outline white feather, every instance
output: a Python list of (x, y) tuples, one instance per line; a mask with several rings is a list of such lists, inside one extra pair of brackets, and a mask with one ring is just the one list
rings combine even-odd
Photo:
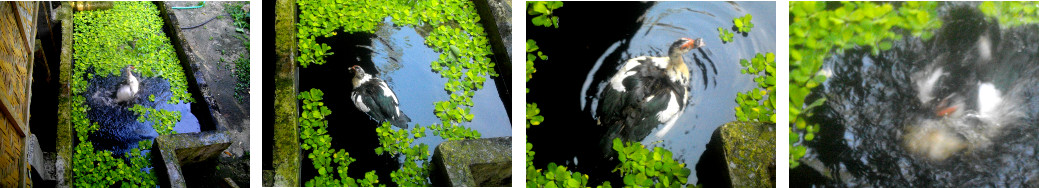
[(613, 89), (620, 92), (625, 92), (626, 90), (623, 84), (624, 79), (636, 73), (636, 71), (630, 71), (640, 65), (642, 60), (646, 59), (648, 57), (636, 57), (625, 62), (621, 69), (610, 79), (609, 84), (611, 87)]
[(383, 91), (384, 96), (389, 97), (394, 100), (394, 106), (396, 115), (394, 116), (401, 116), (402, 112), (399, 107), (399, 103), (398, 99), (395, 95), (395, 94), (388, 86), (385, 82), (380, 83), (380, 87)]
[(654, 135), (660, 137), (666, 134), (673, 126), (675, 122), (678, 118), (677, 118), (681, 108), (681, 106), (678, 102), (674, 92), (671, 91), (669, 100), (666, 108), (662, 111), (658, 112), (657, 117), (658, 121), (662, 122), (666, 122), (664, 127)]
[(936, 83), (942, 75), (945, 75), (941, 67), (935, 69), (928, 72), (920, 72), (915, 74), (914, 77), (918, 80), (914, 80), (918, 92), (917, 96), (919, 100), (923, 103), (927, 103), (934, 98), (933, 93), (932, 93)]
[(983, 83), (979, 85), (978, 101), (980, 116), (984, 118), (989, 117), (994, 117), (998, 115), (996, 111), (997, 107), (1001, 106), (1003, 100), (999, 90), (995, 88), (994, 84), (988, 83)]
[(368, 112), (370, 111), (370, 107), (369, 109), (363, 102), (362, 96), (361, 96), (357, 94), (353, 94), (352, 97), (356, 107), (363, 112), (367, 113)]

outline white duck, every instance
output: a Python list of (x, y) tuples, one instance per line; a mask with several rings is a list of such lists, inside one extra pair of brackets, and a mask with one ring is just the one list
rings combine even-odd
[(126, 80), (125, 84), (121, 85), (114, 95), (115, 95), (115, 102), (118, 103), (129, 102), (133, 101), (136, 97), (136, 95), (139, 91), (140, 82), (138, 80), (133, 74), (132, 72), (135, 68), (132, 64), (123, 70), (127, 76), (127, 80)]

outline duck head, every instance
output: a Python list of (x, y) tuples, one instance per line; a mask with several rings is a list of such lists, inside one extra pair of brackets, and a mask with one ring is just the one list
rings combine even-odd
[(363, 68), (358, 65), (354, 65), (347, 69), (350, 70), (353, 74), (354, 72), (354, 78), (353, 76), (352, 81), (353, 87), (357, 87), (364, 83), (368, 82), (371, 78), (371, 76), (365, 72)]
[(701, 38), (695, 39), (685, 38), (683, 37), (676, 41), (670, 46), (669, 53), (671, 56), (684, 54), (694, 49), (699, 48), (705, 46), (705, 44)]

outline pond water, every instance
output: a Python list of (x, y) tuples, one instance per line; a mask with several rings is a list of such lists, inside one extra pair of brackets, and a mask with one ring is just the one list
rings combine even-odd
[[(553, 11), (560, 19), (560, 28), (547, 28), (528, 24), (527, 38), (536, 40), (540, 49), (550, 60), (535, 62), (536, 72), (526, 86), (531, 90), (527, 97), (529, 103), (537, 103), (545, 120), (544, 124), (528, 128), (528, 141), (532, 143), (536, 153), (535, 166), (544, 167), (550, 162), (565, 164), (582, 173), (589, 174), (593, 186), (606, 179), (616, 184), (623, 182), (609, 172), (617, 164), (587, 164), (596, 159), (588, 153), (596, 153), (599, 137), (603, 131), (597, 128), (594, 116), (598, 93), (609, 76), (616, 72), (618, 65), (626, 59), (644, 55), (666, 56), (668, 46), (680, 37), (703, 38), (707, 46), (683, 55), (691, 72), (691, 96), (689, 105), (671, 130), (662, 133), (659, 126), (641, 142), (648, 147), (660, 146), (673, 152), (677, 160), (686, 164), (695, 173), (688, 178), (691, 185), (708, 180), (697, 177), (695, 167), (703, 154), (714, 130), (725, 123), (735, 121), (735, 93), (748, 91), (755, 87), (752, 75), (740, 74), (739, 59), (752, 59), (756, 53), (775, 52), (775, 2), (666, 2), (650, 3), (628, 2), (566, 2), (565, 7)], [(754, 28), (747, 34), (736, 34), (733, 42), (723, 44), (716, 28), (722, 27), (734, 33), (732, 19), (746, 15), (753, 15)]]
[[(833, 55), (824, 63), (823, 72), (832, 72), (831, 78), (814, 92), (825, 96), (828, 102), (816, 111), (812, 121), (820, 123), (822, 129), (814, 141), (808, 142), (809, 150), (800, 167), (791, 170), (791, 186), (845, 186), (916, 187), (921, 185), (939, 187), (1022, 187), (1039, 183), (1039, 125), (1039, 121), (1034, 114), (1039, 114), (1039, 98), (1031, 97), (1039, 93), (1039, 68), (1036, 63), (1039, 58), (1039, 26), (1029, 25), (1010, 29), (1000, 28), (992, 23), (968, 18), (981, 16), (979, 12), (950, 14), (958, 5), (945, 4), (938, 7), (946, 25), (936, 38), (926, 41), (911, 36), (897, 42), (891, 50), (872, 55), (869, 49), (857, 48)], [(1026, 115), (1016, 119), (1006, 120), (991, 138), (991, 145), (956, 152), (944, 160), (935, 160), (911, 153), (903, 143), (908, 128), (936, 118), (931, 109), (920, 101), (912, 75), (936, 65), (945, 67), (945, 71), (951, 72), (950, 84), (936, 86), (940, 90), (967, 93), (967, 107), (971, 107), (979, 82), (991, 82), (1003, 95), (1003, 101), (1013, 101), (998, 107), (1017, 106), (1013, 110)], [(991, 49), (991, 61), (985, 61), (981, 54), (986, 49)], [(985, 46), (980, 41), (986, 31), (990, 32)], [(953, 33), (948, 39), (940, 36), (943, 31)], [(966, 10), (974, 9), (972, 4)]]
[[(87, 80), (90, 84), (84, 94), (86, 98), (86, 104), (91, 108), (87, 112), (87, 117), (93, 122), (98, 122), (99, 130), (90, 135), (90, 139), (98, 150), (108, 150), (116, 154), (120, 154), (137, 147), (140, 140), (152, 139), (158, 136), (150, 121), (141, 122), (137, 121), (137, 115), (128, 109), (135, 104), (139, 104), (150, 108), (181, 112), (181, 119), (172, 129), (178, 133), (200, 132), (199, 120), (191, 113), (191, 103), (170, 104), (166, 103), (172, 95), (169, 83), (164, 79), (156, 77), (145, 78), (138, 74), (134, 74), (141, 82), (139, 91), (134, 101), (129, 104), (120, 104), (113, 101), (112, 95), (126, 79), (125, 74), (119, 74), (122, 76), (96, 77)], [(149, 101), (148, 96), (155, 95), (155, 102)], [(92, 72), (92, 68), (87, 71)]]
[[(349, 98), (352, 87), (351, 81), (353, 74), (347, 68), (354, 65), (360, 65), (366, 72), (384, 80), (396, 94), (399, 100), (401, 110), (411, 118), (409, 129), (417, 124), (425, 127), (442, 121), (434, 115), (434, 102), (449, 100), (450, 96), (444, 88), (447, 79), (432, 71), (430, 63), (438, 58), (439, 54), (424, 44), (424, 32), (411, 27), (396, 27), (386, 18), (375, 33), (340, 34), (331, 38), (319, 38), (317, 42), (328, 44), (334, 54), (325, 58), (328, 63), (299, 69), (299, 91), (305, 91), (311, 88), (321, 89), (324, 93), (324, 103), (333, 113), (327, 117), (329, 135), (333, 138), (332, 149), (344, 149), (357, 161), (349, 166), (349, 176), (362, 178), (367, 171), (376, 170), (380, 183), (391, 184), (390, 172), (398, 169), (403, 159), (385, 155), (376, 155), (374, 149), (380, 145), (375, 130), (381, 124), (370, 119), (368, 115), (358, 110)], [(484, 88), (476, 91), (473, 100), (475, 106), (470, 110), (474, 115), (472, 122), (461, 124), (479, 132), (483, 138), (511, 136), (511, 125), (503, 101), (499, 96), (495, 82), (489, 80), (484, 83)], [(427, 128), (426, 137), (417, 139), (413, 145), (423, 143), (429, 146), (430, 156), (438, 144), (444, 141)], [(303, 158), (301, 183), (311, 179), (317, 174), (309, 158)], [(305, 150), (303, 156), (308, 154)]]

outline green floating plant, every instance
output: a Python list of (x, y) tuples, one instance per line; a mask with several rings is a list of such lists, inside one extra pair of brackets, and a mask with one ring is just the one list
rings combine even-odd
[[(134, 65), (138, 73), (145, 77), (162, 77), (169, 82), (173, 94), (168, 103), (192, 102), (191, 94), (187, 90), (187, 82), (184, 72), (176, 55), (174, 48), (162, 29), (163, 23), (156, 6), (149, 2), (115, 2), (112, 9), (95, 11), (78, 11), (74, 13), (73, 20), (75, 27), (73, 33), (74, 64), (73, 69), (72, 87), (73, 93), (82, 93), (89, 85), (84, 77), (102, 76), (100, 77), (120, 76), (124, 68), (129, 65)], [(86, 72), (91, 67), (95, 68), (93, 74)]]
[(733, 22), (738, 29), (738, 32), (747, 33), (755, 26), (752, 22), (751, 24), (752, 15), (750, 14), (746, 14), (745, 16), (736, 18), (733, 19)]
[[(148, 140), (140, 141), (137, 147), (125, 153), (123, 158), (116, 158), (111, 151), (96, 150), (88, 139), (90, 135), (99, 130), (99, 122), (92, 122), (87, 117), (87, 112), (92, 109), (86, 105), (85, 91), (90, 84), (87, 80), (101, 77), (122, 76), (124, 68), (128, 65), (134, 65), (136, 69), (135, 73), (145, 77), (161, 77), (169, 82), (172, 95), (168, 103), (192, 102), (191, 94), (187, 92), (187, 84), (183, 69), (177, 59), (172, 45), (162, 30), (162, 21), (157, 7), (151, 2), (120, 2), (113, 2), (112, 9), (89, 11), (78, 11), (73, 14), (73, 41), (74, 57), (71, 84), (71, 117), (77, 140), (74, 149), (72, 165), (74, 181), (72, 185), (78, 187), (110, 187), (118, 185), (125, 187), (156, 187), (157, 179), (150, 169), (151, 163), (148, 151), (153, 144)], [(137, 112), (154, 113), (156, 130), (161, 134), (173, 134), (172, 125), (179, 121), (179, 115), (168, 111), (136, 107)], [(148, 100), (154, 102), (154, 96), (150, 95)]]
[[(425, 137), (425, 128), (416, 124), (411, 130), (411, 134), (406, 130), (394, 130), (389, 122), (387, 121), (375, 130), (379, 136), (380, 146), (375, 149), (376, 154), (381, 155), (385, 154), (390, 155), (402, 155), (405, 157), (403, 166), (399, 169), (391, 172), (391, 178), (398, 186), (411, 187), (429, 186), (430, 183), (428, 179), (430, 171), (429, 166), (429, 148), (427, 144), (412, 145), (414, 140), (420, 138)], [(428, 165), (419, 166), (419, 162)]]
[(163, 109), (156, 109), (143, 106), (144, 105), (136, 104), (128, 110), (131, 111), (138, 115), (137, 121), (142, 122), (148, 121), (151, 122), (152, 126), (160, 136), (161, 135), (178, 134), (172, 129), (175, 127), (176, 123), (180, 121), (181, 117), (181, 112), (177, 111), (170, 111)]
[(858, 2), (839, 2), (840, 6), (829, 6), (825, 4), (838, 2), (790, 2), (791, 21), (790, 28), (790, 77), (789, 81), (790, 113), (790, 168), (795, 168), (800, 164), (798, 161), (808, 149), (801, 143), (813, 140), (820, 129), (820, 125), (806, 120), (814, 114), (811, 110), (825, 103), (825, 98), (817, 97), (812, 101), (807, 101), (812, 89), (826, 81), (826, 75), (818, 74), (826, 58), (856, 46), (868, 47), (875, 56), (882, 50), (887, 50), (892, 47), (891, 40), (899, 40), (904, 37), (895, 31), (901, 31), (928, 41), (933, 35), (933, 30), (941, 27), (942, 23), (936, 16), (937, 2), (920, 2), (912, 1), (902, 3), (896, 11), (892, 3)]
[(995, 2), (987, 1), (982, 3), (977, 7), (987, 16), (994, 17), (998, 19), (1002, 27), (1007, 28), (1016, 27), (1022, 25), (1039, 23), (1039, 2), (1029, 1), (1001, 1)]
[(528, 9), (527, 13), (532, 16), (536, 16), (529, 21), (536, 26), (553, 27), (558, 28), (559, 24), (559, 18), (551, 13), (556, 9), (563, 7), (563, 2), (559, 1), (528, 1), (527, 4)]
[(736, 99), (738, 105), (735, 109), (738, 121), (751, 121), (775, 123), (776, 119), (775, 108), (775, 96), (776, 91), (775, 86), (776, 81), (775, 72), (775, 55), (770, 52), (763, 55), (759, 53), (750, 61), (743, 59), (740, 60), (740, 64), (747, 68), (740, 71), (742, 73), (756, 75), (754, 80), (758, 87), (751, 91), (744, 93), (738, 93)]
[(732, 33), (727, 30), (722, 28), (723, 27), (718, 27), (717, 29), (719, 32), (719, 36), (722, 41), (728, 43), (726, 42), (731, 42), (733, 41), (734, 33)]
[[(310, 152), (307, 156), (312, 162), (314, 169), (318, 170), (318, 175), (312, 179), (305, 182), (305, 186), (312, 187), (334, 187), (349, 186), (353, 187), (360, 186), (375, 186), (378, 182), (378, 178), (375, 174), (375, 171), (368, 171), (363, 179), (356, 179), (349, 177), (347, 173), (349, 165), (357, 160), (350, 157), (348, 152), (342, 149), (336, 150), (331, 148), (331, 142), (332, 138), (328, 135), (327, 129), (328, 123), (325, 117), (332, 113), (321, 101), (323, 98), (323, 91), (313, 88), (308, 91), (301, 92), (297, 95), (297, 99), (302, 101), (302, 110), (300, 114), (300, 138), (302, 142), (301, 148)], [(334, 163), (338, 167), (333, 166)]]
[(623, 143), (618, 137), (613, 140), (613, 150), (618, 152), (618, 158), (621, 163), (615, 170), (621, 172), (626, 186), (632, 186), (649, 187), (653, 186), (660, 187), (680, 187), (687, 184), (688, 177), (691, 173), (690, 169), (685, 167), (685, 163), (680, 163), (674, 160), (671, 152), (661, 147), (656, 147), (651, 151), (647, 149), (642, 145), (636, 142)]

